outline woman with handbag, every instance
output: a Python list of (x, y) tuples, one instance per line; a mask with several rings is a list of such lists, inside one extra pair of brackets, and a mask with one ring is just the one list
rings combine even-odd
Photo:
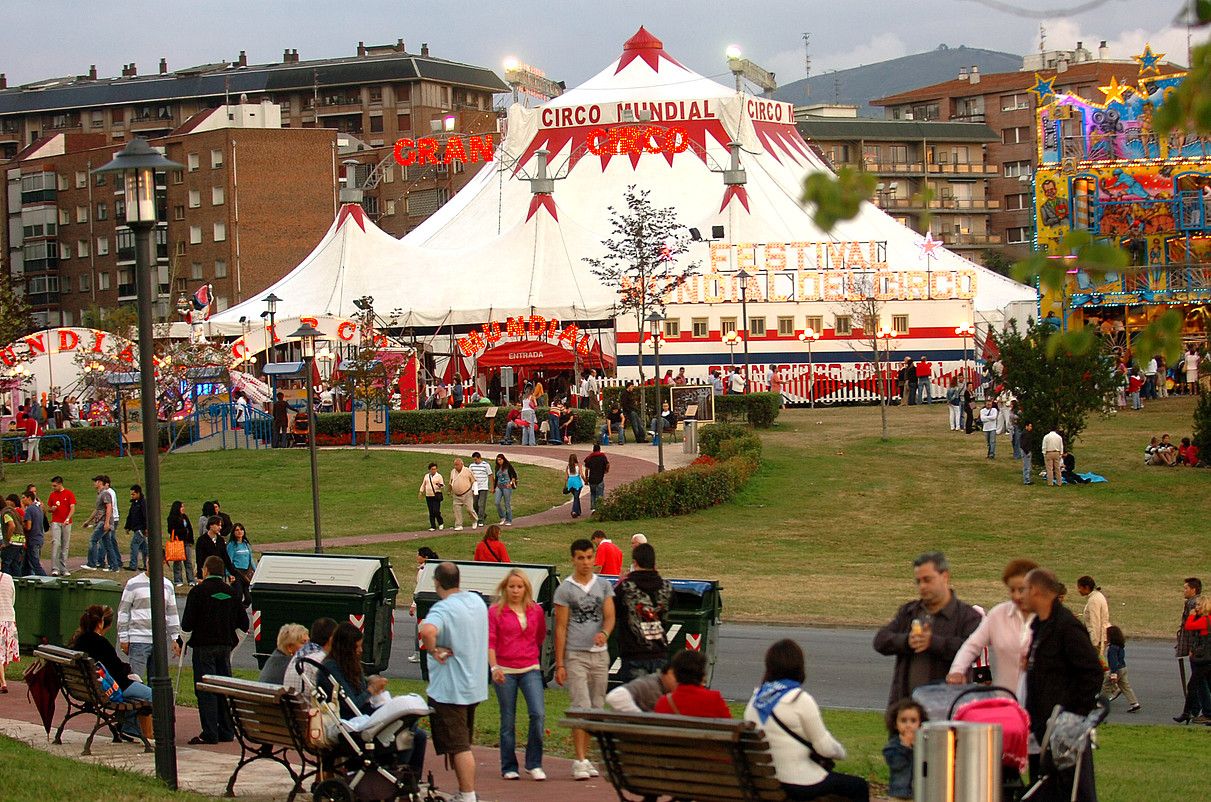
[(441, 507), (444, 497), (444, 481), (435, 462), (430, 462), (427, 472), (422, 479), (418, 495), (426, 500), (429, 518), (429, 531), (444, 530), (444, 521), (441, 511)]
[(569, 457), (566, 472), (564, 493), (572, 495), (572, 510), (571, 514), (573, 518), (578, 518), (581, 514), (580, 492), (584, 486), (584, 482), (577, 456), (572, 453)]
[(250, 583), (256, 567), (256, 563), (250, 543), (247, 538), (246, 529), (242, 523), (235, 523), (231, 539), (226, 545), (226, 550), (231, 563), (235, 571), (234, 575), (235, 585), (241, 595), (242, 603), (247, 607), (250, 603)]
[(494, 497), (496, 507), (502, 523), (506, 526), (511, 526), (513, 521), (513, 515), (511, 503), (511, 497), (517, 486), (518, 474), (504, 454), (497, 454), (495, 460), (495, 464), (493, 473)]
[(184, 583), (191, 586), (196, 584), (193, 563), (194, 532), (189, 517), (184, 511), (183, 502), (178, 500), (172, 503), (167, 520), (167, 530), (169, 538), (165, 548), (165, 559), (172, 565), (174, 585), (182, 585), (182, 567), (184, 571)]
[(511, 563), (506, 546), (500, 539), (501, 527), (495, 524), (487, 527), (485, 534), (476, 547), (473, 559), (479, 562)]
[[(132, 678), (130, 666), (120, 658), (114, 646), (104, 635), (113, 624), (114, 612), (109, 606), (93, 605), (86, 609), (80, 619), (79, 626), (68, 647), (83, 652), (103, 668), (119, 689), (122, 700), (152, 701), (152, 692), (149, 686)], [(128, 740), (141, 737), (151, 738), (151, 715), (148, 707), (148, 715), (127, 714), (121, 729), (122, 736)]]
[(765, 673), (762, 683), (746, 707), (744, 719), (755, 723), (762, 729), (769, 744), (776, 776), (790, 800), (811, 800), (827, 797), (839, 797), (860, 802), (869, 802), (869, 786), (862, 778), (833, 771), (833, 761), (846, 759), (845, 749), (829, 732), (823, 723), (817, 702), (801, 687), (805, 678), (804, 653), (793, 640), (785, 639), (772, 644), (765, 656)]

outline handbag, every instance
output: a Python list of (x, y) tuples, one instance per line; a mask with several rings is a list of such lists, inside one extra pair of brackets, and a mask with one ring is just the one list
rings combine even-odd
[(316, 661), (306, 658), (298, 662), (298, 672), (303, 676), (303, 664), (311, 664), (317, 671), (316, 681), (311, 686), (307, 696), (309, 707), (307, 713), (306, 743), (315, 750), (326, 750), (336, 745), (341, 727), (337, 694), (335, 693), (330, 696), (320, 689), (320, 672), (327, 674), (327, 669)]
[(184, 562), (186, 558), (184, 541), (179, 539), (173, 533), (164, 546), (165, 562)]
[(110, 702), (117, 704), (123, 702), (124, 698), (121, 689), (103, 664), (97, 663), (97, 668), (96, 672), (100, 683), (102, 695)]
[(823, 756), (816, 752), (812, 743), (797, 733), (792, 730), (771, 710), (770, 714), (774, 721), (788, 734), (795, 740), (804, 746), (809, 750), (809, 758), (827, 772), (833, 772), (837, 763), (834, 759)]

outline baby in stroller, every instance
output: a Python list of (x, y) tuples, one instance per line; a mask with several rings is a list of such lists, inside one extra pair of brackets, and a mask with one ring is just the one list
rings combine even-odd
[(364, 677), (361, 666), (363, 636), (356, 626), (346, 622), (339, 625), (333, 637), (331, 652), (321, 665), (308, 658), (297, 666), (301, 675), (305, 664), (316, 672), (316, 686), (310, 689), (323, 726), (322, 739), (330, 746), (324, 762), (323, 778), (313, 788), (314, 799), (350, 802), (357, 800), (433, 800), (431, 776), (425, 795), (421, 794), (419, 784), (423, 775), (424, 757), (428, 736), (418, 725), (420, 718), (431, 712), (423, 699), (413, 694), (392, 698), (386, 690), (386, 680), (378, 675)]

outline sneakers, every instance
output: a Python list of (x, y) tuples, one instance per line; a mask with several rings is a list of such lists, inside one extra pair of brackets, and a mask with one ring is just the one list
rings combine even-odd
[(590, 779), (593, 775), (590, 771), (591, 761), (587, 760), (572, 760), (572, 778), (576, 781), (582, 781)]
[(60, 576), (60, 572), (57, 570), (52, 570), (51, 575), (52, 577), (56, 577)]
[(1109, 701), (1112, 702), (1116, 700), (1122, 695), (1123, 691), (1121, 690), (1116, 691), (1113, 695), (1109, 697)]
[(86, 564), (82, 567), (87, 570), (98, 570), (98, 567), (91, 564)]
[(438, 527), (439, 530), (444, 530), (444, 522), (442, 525), (441, 523)]
[(599, 775), (598, 769), (594, 765), (591, 760), (587, 759), (583, 761), (591, 777), (598, 777)]
[(408, 656), (407, 660), (411, 663), (420, 663), (420, 657), (419, 653), (413, 653)]
[(541, 767), (533, 769), (528, 769), (527, 772), (533, 781), (542, 781), (546, 780), (546, 775), (544, 771)]
[(510, 520), (508, 520), (504, 522), (505, 527), (506, 526), (512, 526), (513, 524), (514, 523)]
[(515, 771), (509, 771), (502, 773), (502, 779), (507, 780), (519, 780), (520, 778), (519, 772)]
[(67, 578), (65, 577), (70, 577), (72, 574), (69, 572), (65, 571), (60, 574), (61, 577)]
[(459, 531), (463, 530), (463, 527), (460, 525), (454, 527), (454, 531)]
[(1127, 711), (1129, 713), (1135, 713), (1141, 711), (1142, 705), (1138, 703), (1135, 704), (1130, 706)]
[(435, 527), (434, 527), (429, 527), (428, 531), (432, 532), (437, 530), (436, 529)]

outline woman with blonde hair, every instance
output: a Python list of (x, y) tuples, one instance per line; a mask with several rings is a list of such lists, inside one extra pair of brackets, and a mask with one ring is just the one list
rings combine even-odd
[(516, 706), (518, 690), (524, 695), (529, 716), (529, 722), (525, 756), (525, 769), (532, 779), (539, 781), (547, 779), (542, 767), (545, 714), (542, 671), (540, 660), (547, 629), (544, 611), (533, 599), (533, 588), (525, 570), (514, 568), (509, 571), (496, 590), (497, 601), (489, 609), (489, 658), (491, 673), (500, 709), (500, 756), (502, 777), (507, 780), (520, 779), (516, 754)]

